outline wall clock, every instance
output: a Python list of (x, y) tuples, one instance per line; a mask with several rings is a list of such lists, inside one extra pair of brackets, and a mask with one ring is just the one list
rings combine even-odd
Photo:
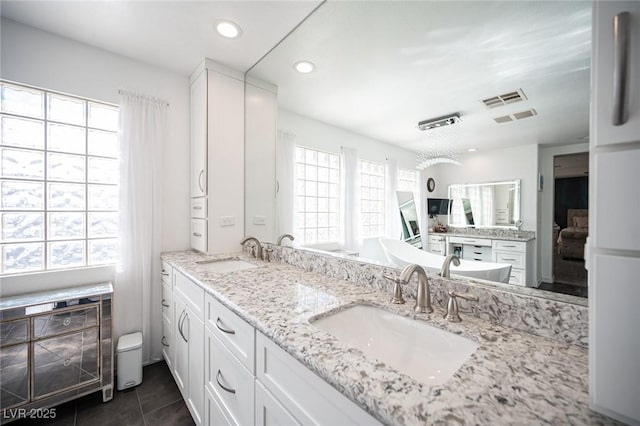
[(435, 188), (435, 180), (432, 178), (428, 178), (427, 183), (427, 189), (429, 192), (433, 192)]

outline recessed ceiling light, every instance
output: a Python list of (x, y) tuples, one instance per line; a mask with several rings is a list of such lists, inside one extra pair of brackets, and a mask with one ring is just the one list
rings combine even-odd
[(294, 69), (299, 72), (304, 74), (313, 72), (315, 69), (315, 65), (312, 63), (308, 61), (299, 61), (294, 64)]
[(240, 37), (242, 33), (241, 29), (238, 25), (231, 21), (227, 20), (220, 20), (216, 22), (215, 27), (218, 33), (222, 36), (226, 38), (231, 38), (231, 39)]
[(468, 149), (468, 152), (476, 152), (477, 150), (477, 148), (472, 148)]

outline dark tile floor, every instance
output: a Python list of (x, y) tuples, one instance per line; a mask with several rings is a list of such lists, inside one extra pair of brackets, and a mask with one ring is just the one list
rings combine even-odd
[(102, 403), (102, 392), (91, 394), (74, 401), (69, 402), (56, 407), (56, 418), (52, 420), (24, 420), (12, 422), (11, 426), (34, 425), (79, 426), (87, 425), (94, 426), (170, 426), (193, 425), (194, 423), (169, 370), (165, 362), (161, 361), (144, 367), (142, 384), (134, 388), (123, 391), (115, 392), (112, 400), (106, 403)]
[(554, 283), (544, 282), (537, 288), (544, 290), (587, 298), (588, 297), (587, 276), (587, 272), (584, 267), (584, 260), (572, 259), (562, 259), (561, 255), (555, 253), (553, 257), (553, 271), (555, 279)]

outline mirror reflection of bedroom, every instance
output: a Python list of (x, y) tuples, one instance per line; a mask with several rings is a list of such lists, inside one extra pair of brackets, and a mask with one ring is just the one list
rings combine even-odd
[(587, 298), (587, 273), (584, 260), (584, 248), (588, 234), (588, 190), (589, 156), (586, 152), (574, 154), (554, 156), (554, 215), (553, 236), (552, 240), (554, 245), (553, 256), (553, 272), (554, 282), (542, 284), (553, 291), (570, 294)]

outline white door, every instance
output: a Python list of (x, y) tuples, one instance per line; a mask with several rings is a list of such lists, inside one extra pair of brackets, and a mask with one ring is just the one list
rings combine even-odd
[(174, 361), (174, 376), (179, 389), (185, 400), (188, 396), (189, 366), (189, 349), (188, 338), (184, 334), (183, 328), (186, 314), (186, 305), (179, 296), (174, 294), (174, 311), (176, 314), (176, 320), (174, 324), (174, 340), (175, 344)]
[(191, 109), (190, 113), (191, 119), (191, 197), (202, 197), (207, 195), (207, 121), (207, 70), (205, 69), (191, 85)]
[(596, 1), (594, 6), (593, 51), (590, 162), (590, 208), (588, 249), (589, 291), (589, 388), (591, 408), (629, 424), (640, 424), (640, 334), (637, 329), (640, 322), (640, 278), (640, 222), (637, 217), (640, 201), (640, 99), (640, 2)]

